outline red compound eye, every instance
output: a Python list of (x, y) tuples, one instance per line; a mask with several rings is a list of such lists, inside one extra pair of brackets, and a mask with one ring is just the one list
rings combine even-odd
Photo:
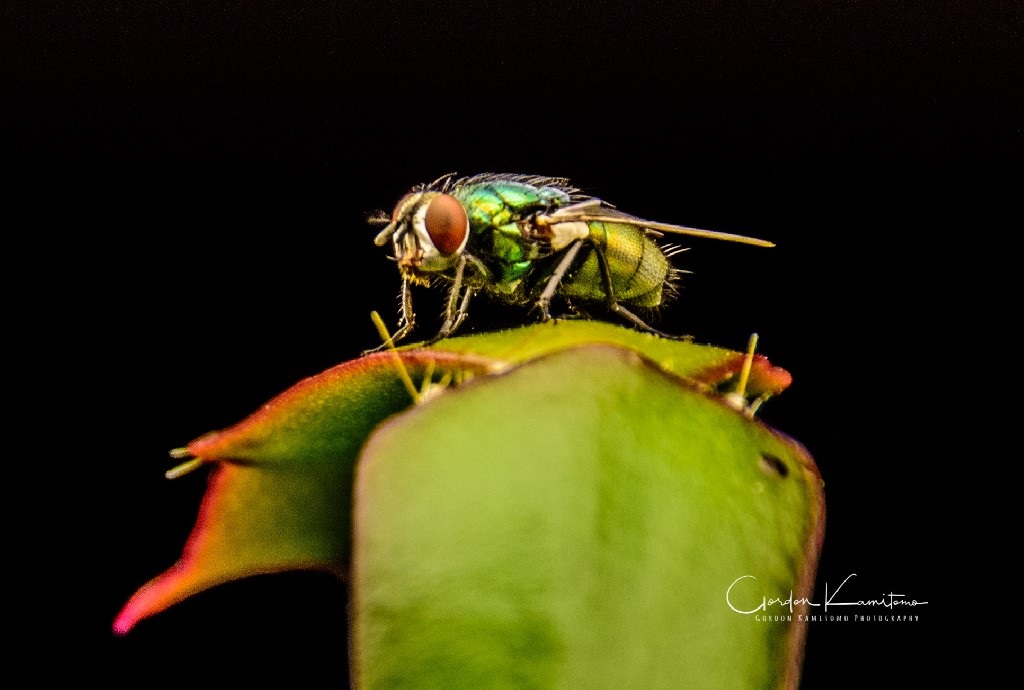
[(447, 194), (440, 194), (429, 201), (425, 216), (425, 228), (432, 242), (439, 252), (444, 255), (450, 255), (458, 251), (462, 246), (468, 233), (468, 218), (465, 210), (459, 201)]

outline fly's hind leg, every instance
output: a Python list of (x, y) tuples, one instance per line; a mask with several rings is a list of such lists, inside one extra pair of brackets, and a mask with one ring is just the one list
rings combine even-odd
[(612, 283), (611, 274), (605, 255), (601, 248), (595, 244), (594, 249), (598, 259), (607, 299), (607, 305), (609, 310), (627, 320), (643, 331), (668, 339), (677, 340), (689, 340), (692, 336), (678, 336), (664, 332), (651, 326), (616, 300)]

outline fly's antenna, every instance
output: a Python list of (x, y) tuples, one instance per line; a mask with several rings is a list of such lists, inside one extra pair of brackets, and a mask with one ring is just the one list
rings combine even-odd
[(392, 238), (398, 227), (398, 223), (391, 222), (375, 237), (374, 242), (376, 246), (382, 247)]
[(371, 225), (378, 226), (382, 225), (385, 226), (374, 239), (375, 246), (384, 246), (392, 237), (396, 231), (398, 226), (384, 211), (379, 210), (367, 216), (367, 223)]
[(395, 368), (400, 378), (410, 395), (414, 403), (417, 404), (421, 403), (422, 396), (413, 383), (406, 367), (395, 347), (392, 337), (378, 312), (372, 310), (371, 318), (387, 349), (392, 355)]

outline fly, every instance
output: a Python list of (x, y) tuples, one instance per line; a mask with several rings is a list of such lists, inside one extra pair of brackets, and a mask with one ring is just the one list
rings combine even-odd
[(488, 173), (458, 179), (452, 173), (414, 189), (400, 199), (389, 217), (382, 213), (370, 221), (386, 225), (374, 240), (379, 247), (391, 242), (402, 279), (400, 324), (392, 340), (397, 341), (407, 336), (415, 326), (411, 287), (416, 284), (428, 286), (439, 279), (449, 286), (442, 327), (430, 343), (455, 333), (466, 318), (472, 297), (483, 292), (502, 303), (533, 306), (544, 320), (551, 319), (551, 302), (556, 295), (569, 301), (603, 302), (609, 310), (644, 331), (675, 338), (648, 325), (633, 309), (655, 309), (675, 295), (675, 283), (681, 271), (670, 264), (670, 257), (682, 249), (661, 245), (656, 241), (668, 233), (772, 247), (773, 243), (751, 237), (649, 221), (622, 212), (602, 200), (584, 194), (564, 178)]

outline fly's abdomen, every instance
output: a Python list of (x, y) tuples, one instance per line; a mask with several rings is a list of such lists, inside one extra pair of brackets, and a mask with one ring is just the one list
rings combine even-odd
[(590, 222), (590, 241), (595, 246), (589, 251), (584, 247), (580, 263), (562, 283), (559, 292), (565, 296), (591, 300), (601, 300), (607, 298), (604, 280), (597, 252), (602, 251), (608, 264), (614, 298), (617, 302), (645, 307), (655, 307), (661, 304), (665, 285), (671, 271), (668, 259), (655, 242), (636, 226), (605, 222)]

